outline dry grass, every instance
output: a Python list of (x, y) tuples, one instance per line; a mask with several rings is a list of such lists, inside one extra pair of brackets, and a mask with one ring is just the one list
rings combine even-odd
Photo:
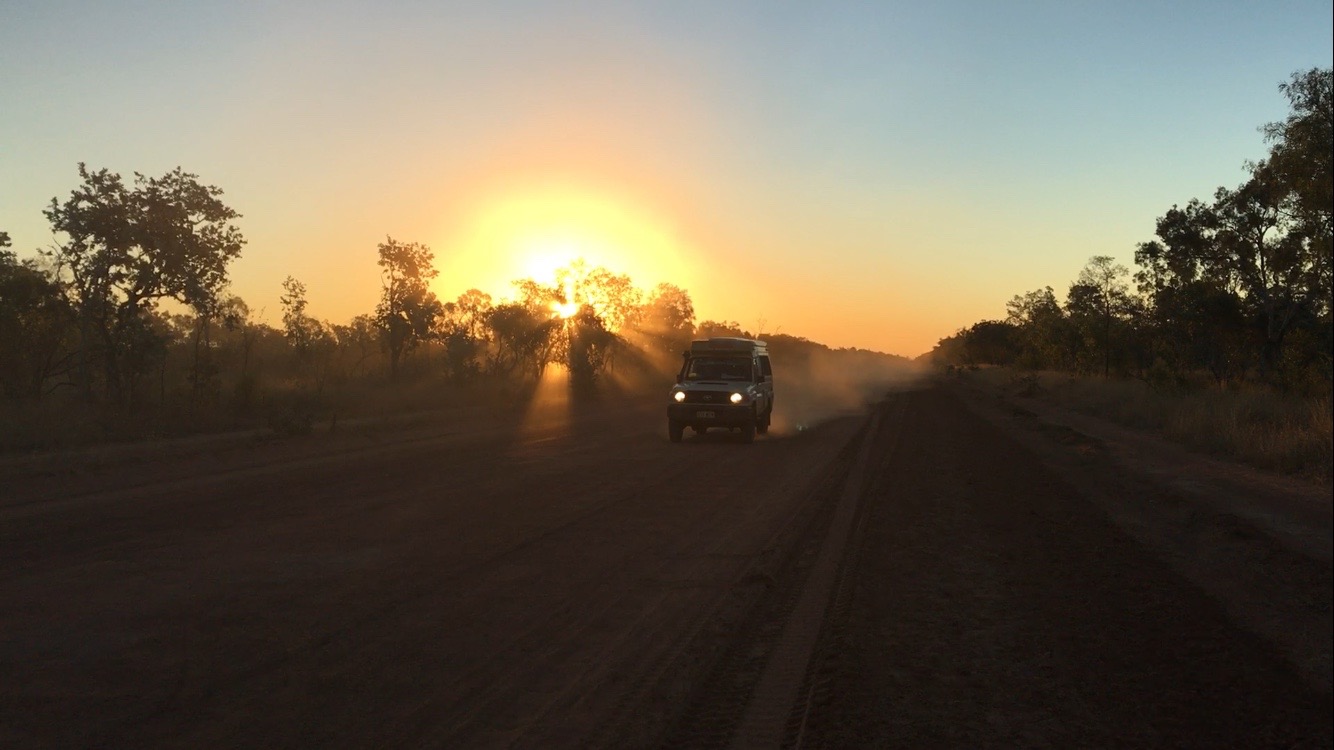
[(275, 379), (254, 390), (252, 407), (242, 410), (226, 400), (191, 407), (185, 395), (170, 395), (166, 404), (151, 404), (130, 410), (82, 402), (71, 393), (37, 403), (0, 400), (0, 454), (56, 450), (103, 444), (254, 430), (269, 430), (276, 434), (291, 436), (357, 421), (397, 418), (418, 413), (482, 407), (499, 413), (526, 399), (530, 387), (506, 381), (473, 383), (462, 385), (421, 378), (393, 384), (369, 379), (318, 389), (308, 383)]
[(1212, 387), (1186, 391), (1156, 389), (1141, 381), (1103, 379), (1048, 372), (1022, 373), (1006, 368), (989, 368), (967, 373), (967, 377), (1016, 395), (1039, 397), (1059, 406), (1136, 428), (1154, 431), (1169, 439), (1218, 456), (1237, 459), (1262, 469), (1305, 477), (1329, 484), (1334, 473), (1334, 421), (1329, 398), (1309, 399), (1257, 387), (1225, 388)]
[[(244, 409), (226, 390), (214, 402), (191, 405), (188, 392), (168, 392), (163, 403), (151, 403), (130, 410), (83, 402), (70, 390), (38, 403), (0, 400), (0, 455), (78, 448), (96, 445), (260, 430), (283, 436), (296, 436), (363, 424), (437, 417), (444, 413), (481, 411), (497, 418), (521, 414), (533, 395), (537, 384), (520, 378), (479, 378), (463, 384), (427, 376), (406, 376), (393, 384), (382, 377), (365, 377), (322, 384), (295, 378), (272, 378), (253, 382)], [(668, 375), (616, 373), (599, 388), (598, 399), (633, 401), (659, 397), (673, 381)]]

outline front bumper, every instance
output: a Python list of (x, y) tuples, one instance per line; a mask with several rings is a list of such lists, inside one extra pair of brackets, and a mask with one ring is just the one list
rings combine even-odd
[(742, 427), (755, 422), (754, 412), (751, 404), (709, 404), (684, 403), (668, 405), (668, 417), (686, 426)]

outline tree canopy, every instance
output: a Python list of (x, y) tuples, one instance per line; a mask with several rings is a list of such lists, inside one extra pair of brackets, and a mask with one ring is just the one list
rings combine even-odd
[[(1270, 148), (1267, 158), (1248, 164), (1249, 179), (1235, 187), (1219, 187), (1208, 201), (1195, 198), (1167, 210), (1155, 223), (1156, 237), (1135, 247), (1135, 292), (1122, 282), (1128, 271), (1106, 256), (1095, 256), (1071, 286), (1063, 307), (1049, 294), (1032, 293), (1011, 301), (1009, 323), (1017, 327), (1016, 350), (995, 354), (1033, 366), (1093, 371), (1091, 352), (1099, 352), (1102, 373), (1171, 373), (1174, 380), (1193, 370), (1205, 370), (1221, 381), (1246, 378), (1286, 387), (1327, 392), (1331, 379), (1331, 270), (1332, 266), (1331, 218), (1334, 111), (1331, 68), (1298, 72), (1278, 87), (1291, 105), (1287, 119), (1261, 126)], [(964, 347), (958, 342), (984, 333), (969, 329), (941, 342), (935, 356), (947, 360), (994, 347)]]
[(102, 362), (102, 384), (113, 401), (122, 399), (124, 379), (138, 374), (158, 339), (148, 317), (159, 300), (170, 299), (200, 309), (213, 306), (227, 282), (227, 266), (239, 256), (245, 240), (233, 222), (240, 215), (221, 201), (221, 189), (200, 183), (197, 176), (177, 168), (156, 179), (135, 172), (134, 185), (126, 185), (121, 176), (106, 169), (91, 171), (81, 162), (77, 168), (82, 182), (63, 203), (54, 197), (44, 212), (59, 241), (48, 254), (65, 286), (79, 321), (82, 344), (78, 376), (87, 392), (91, 392), (94, 379), (91, 366), (94, 359)]

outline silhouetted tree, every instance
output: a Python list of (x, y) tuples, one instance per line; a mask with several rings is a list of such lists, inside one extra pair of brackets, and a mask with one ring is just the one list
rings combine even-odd
[(382, 289), (380, 302), (376, 309), (376, 319), (384, 335), (384, 341), (390, 357), (390, 379), (397, 378), (401, 358), (404, 354), (413, 350), (428, 337), (443, 307), (427, 285), (438, 273), (433, 266), (433, 254), (427, 246), (417, 243), (400, 243), (388, 237), (378, 248)]
[(366, 363), (375, 353), (380, 345), (380, 329), (374, 317), (363, 314), (355, 316), (345, 325), (336, 325), (332, 326), (340, 354), (351, 360), (347, 374), (351, 376), (365, 375)]
[(699, 338), (722, 337), (734, 337), (751, 338), (750, 333), (746, 331), (735, 321), (719, 321), (707, 320), (699, 324), (695, 334)]
[(1007, 365), (1013, 363), (1019, 347), (1018, 327), (1007, 321), (979, 321), (953, 335), (940, 340), (929, 356), (937, 364), (960, 365)]
[(225, 285), (227, 265), (238, 256), (245, 239), (231, 221), (240, 215), (220, 201), (221, 189), (199, 183), (197, 177), (178, 168), (156, 179), (136, 173), (134, 187), (127, 187), (119, 175), (104, 169), (91, 173), (82, 162), (78, 171), (83, 182), (63, 204), (54, 198), (44, 212), (54, 231), (65, 238), (49, 253), (62, 277), (69, 276), (68, 290), (79, 321), (82, 362), (78, 375), (85, 389), (91, 391), (90, 361), (94, 352), (101, 361), (106, 392), (115, 401), (122, 400), (123, 378), (136, 370), (126, 363), (144, 363), (147, 352), (142, 347), (156, 348), (161, 342), (154, 338), (154, 325), (145, 317), (161, 299), (173, 299), (194, 307), (211, 303)]
[(495, 306), (488, 315), (487, 320), (495, 344), (488, 361), (488, 371), (495, 375), (507, 375), (512, 373), (527, 374), (537, 378), (550, 362), (554, 347), (555, 332), (560, 328), (560, 321), (553, 318), (551, 313), (524, 303), (512, 302)]
[(444, 304), (433, 337), (443, 345), (446, 375), (455, 380), (468, 380), (481, 372), (487, 348), (491, 339), (486, 319), (493, 306), (491, 296), (475, 289), (469, 289), (456, 300)]
[(476, 289), (470, 289), (459, 296), (455, 303), (453, 313), (455, 322), (459, 327), (470, 339), (483, 343), (487, 339), (488, 330), (486, 322), (488, 314), (494, 305), (491, 295), (487, 294)]
[(536, 336), (529, 346), (530, 355), (535, 359), (535, 371), (540, 373), (548, 361), (561, 361), (569, 368), (572, 385), (582, 392), (589, 392), (602, 372), (610, 368), (617, 352), (626, 345), (620, 332), (635, 325), (642, 310), (641, 295), (628, 276), (615, 274), (602, 267), (590, 268), (581, 260), (556, 270), (554, 284), (544, 284), (528, 278), (514, 282), (522, 305), (532, 320), (547, 320), (533, 330)]
[(600, 377), (607, 367), (619, 340), (616, 334), (610, 331), (592, 305), (584, 304), (578, 313), (564, 321), (566, 340), (565, 361), (570, 373), (570, 384), (577, 394), (588, 395), (595, 391)]
[(1006, 305), (1008, 323), (1016, 327), (1016, 337), (1021, 350), (1016, 353), (1016, 363), (1032, 369), (1073, 367), (1079, 350), (1078, 333), (1056, 299), (1051, 286), (1012, 297)]
[(1285, 121), (1267, 124), (1263, 129), (1266, 139), (1272, 144), (1268, 162), (1257, 166), (1257, 171), (1266, 171), (1271, 182), (1287, 193), (1290, 200), (1287, 207), (1301, 234), (1310, 242), (1312, 295), (1322, 297), (1315, 310), (1317, 314), (1329, 314), (1331, 282), (1331, 237), (1334, 233), (1334, 142), (1334, 69), (1325, 68), (1294, 73), (1290, 80), (1279, 87), (1289, 101), (1291, 111)]
[(579, 307), (590, 306), (604, 328), (618, 332), (634, 323), (641, 301), (641, 294), (633, 285), (629, 276), (614, 273), (603, 267), (589, 268), (582, 260), (578, 260), (557, 270), (555, 287), (561, 300)]
[(7, 233), (0, 232), (0, 390), (8, 397), (39, 399), (43, 394), (44, 384), (62, 369), (72, 318), (72, 312), (57, 281), (31, 260), (19, 261), (13, 252), (5, 249), (11, 245)]
[(296, 353), (299, 361), (308, 361), (318, 340), (323, 336), (322, 327), (318, 321), (307, 314), (306, 285), (289, 275), (282, 283), (283, 293), (279, 298), (283, 313), (282, 317), (285, 337)]
[(694, 334), (695, 313), (690, 295), (684, 289), (669, 283), (661, 283), (656, 287), (640, 313), (635, 327), (647, 348), (672, 362), (689, 346)]
[(1217, 383), (1222, 383), (1242, 374), (1245, 366), (1248, 328), (1242, 301), (1235, 293), (1208, 281), (1197, 280), (1164, 287), (1155, 292), (1147, 317), (1154, 341), (1154, 357), (1179, 378), (1184, 373), (1197, 368), (1207, 370)]
[(1077, 280), (1071, 288), (1067, 300), (1067, 309), (1073, 319), (1085, 323), (1102, 354), (1102, 368), (1104, 377), (1109, 377), (1113, 342), (1113, 325), (1128, 312), (1130, 301), (1128, 286), (1125, 280), (1129, 273), (1126, 267), (1117, 263), (1111, 256), (1093, 256), (1081, 271)]
[(250, 307), (238, 296), (232, 295), (221, 301), (218, 312), (224, 331), (230, 340), (229, 347), (232, 351), (232, 358), (237, 370), (233, 387), (234, 407), (240, 412), (245, 412), (252, 407), (257, 387), (257, 381), (253, 374), (252, 364), (256, 345), (261, 329), (252, 319)]

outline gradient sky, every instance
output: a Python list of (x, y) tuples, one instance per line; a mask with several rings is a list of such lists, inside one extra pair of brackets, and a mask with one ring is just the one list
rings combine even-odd
[(571, 253), (630, 275), (640, 287), (671, 280), (692, 292), (699, 317), (913, 356), (978, 319), (1000, 317), (1012, 295), (1049, 284), (1062, 292), (1091, 255), (1111, 255), (1131, 266), (1134, 244), (1152, 237), (1155, 218), (1174, 205), (1244, 181), (1243, 162), (1266, 154), (1259, 125), (1285, 117), (1288, 105), (1276, 87), (1296, 70), (1331, 66), (1334, 11), (1329, 0), (1305, 2), (573, 3), (314, 2), (294, 3), (81, 2), (0, 0), (0, 224), (23, 255), (54, 241), (40, 210), (78, 184), (76, 165), (157, 176), (178, 165), (223, 189), (249, 244), (232, 268), (232, 288), (270, 323), (278, 323), (280, 282), (289, 274), (307, 283), (312, 314), (338, 323), (374, 307), (379, 287), (375, 246), (387, 236), (431, 245), (441, 272), (435, 291), (448, 300), (471, 286), (507, 297), (510, 279), (542, 273)]

